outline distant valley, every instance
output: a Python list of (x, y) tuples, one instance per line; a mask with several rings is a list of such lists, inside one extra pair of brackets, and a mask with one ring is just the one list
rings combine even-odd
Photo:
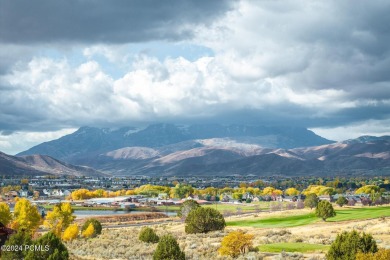
[(304, 128), (231, 125), (198, 125), (184, 126), (169, 124), (155, 124), (142, 129), (131, 127), (116, 129), (105, 129), (89, 127), (83, 127), (71, 134), (56, 140), (40, 144), (17, 155), (22, 156), (37, 154), (47, 155), (67, 163), (91, 167), (105, 173), (118, 176), (141, 175), (166, 176), (186, 176), (250, 174), (261, 176), (272, 175), (284, 175), (288, 176), (305, 175), (323, 175), (350, 174), (356, 172), (373, 172), (383, 174), (389, 174), (390, 161), (390, 136), (376, 137), (367, 136), (338, 143), (321, 137)]

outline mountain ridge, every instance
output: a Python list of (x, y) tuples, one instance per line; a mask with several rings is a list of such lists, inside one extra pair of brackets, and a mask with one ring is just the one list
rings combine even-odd
[(60, 155), (60, 159), (78, 165), (86, 165), (107, 173), (120, 176), (135, 175), (219, 175), (245, 174), (268, 175), (336, 174), (343, 172), (366, 171), (375, 171), (382, 168), (386, 172), (390, 167), (390, 136), (377, 137), (365, 136), (340, 142), (334, 142), (323, 138), (306, 129), (290, 127), (274, 127), (231, 125), (201, 125), (181, 126), (170, 124), (155, 124), (142, 129), (131, 127), (112, 129), (102, 129), (90, 127), (83, 127), (72, 134), (50, 142), (44, 143), (22, 153), (30, 153), (41, 150)]
[(26, 175), (30, 176), (55, 175), (86, 176), (107, 176), (107, 174), (102, 173), (90, 167), (73, 165), (58, 160), (49, 156), (41, 155), (15, 156), (10, 155), (0, 152), (0, 173), (7, 175)]
[(94, 155), (126, 147), (135, 147), (133, 146), (154, 148), (191, 140), (200, 139), (221, 138), (228, 137), (252, 139), (253, 142), (275, 148), (291, 148), (303, 146), (308, 146), (332, 143), (333, 141), (323, 138), (304, 128), (294, 127), (245, 126), (243, 125), (221, 125), (217, 124), (199, 125), (182, 126), (171, 124), (154, 124), (142, 129), (138, 129), (135, 127), (125, 127), (110, 131), (105, 128), (86, 127), (82, 127), (73, 133), (52, 141), (42, 143), (27, 150), (17, 154), (17, 156), (23, 155), (40, 154), (48, 155), (67, 162), (73, 162), (71, 158), (82, 156), (87, 154)]

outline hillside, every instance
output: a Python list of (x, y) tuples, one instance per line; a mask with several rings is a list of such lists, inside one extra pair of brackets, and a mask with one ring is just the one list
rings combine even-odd
[(82, 176), (106, 176), (106, 175), (89, 167), (77, 166), (62, 162), (53, 158), (49, 156), (38, 155), (24, 156), (19, 157), (13, 156), (8, 155), (0, 152), (0, 173), (4, 175), (23, 176), (61, 175)]

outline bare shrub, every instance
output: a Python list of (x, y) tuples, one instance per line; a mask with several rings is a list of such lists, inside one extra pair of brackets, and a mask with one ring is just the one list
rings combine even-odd
[(298, 201), (297, 204), (296, 208), (298, 209), (302, 209), (306, 206), (304, 206), (304, 202), (302, 201)]
[(281, 211), (283, 207), (283, 204), (280, 202), (271, 202), (270, 205), (270, 211)]
[(291, 210), (295, 208), (295, 203), (291, 203), (293, 202), (289, 203), (286, 205), (286, 209), (289, 210)]

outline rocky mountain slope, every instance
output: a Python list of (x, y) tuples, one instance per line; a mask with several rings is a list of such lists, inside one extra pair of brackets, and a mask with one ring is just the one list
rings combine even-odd
[(0, 174), (5, 175), (24, 176), (61, 175), (84, 176), (106, 176), (107, 174), (97, 171), (89, 167), (81, 166), (77, 166), (62, 162), (49, 156), (38, 155), (22, 156), (20, 157), (8, 155), (4, 153), (0, 152)]
[(34, 153), (49, 154), (54, 157), (79, 165), (86, 165), (107, 173), (120, 176), (133, 175), (174, 175), (178, 176), (250, 174), (259, 175), (326, 175), (376, 172), (387, 174), (390, 170), (390, 136), (376, 137), (364, 136), (359, 138), (336, 143), (318, 136), (306, 129), (294, 128), (250, 126), (231, 126), (209, 125), (180, 126), (165, 124), (151, 125), (145, 129), (125, 128), (113, 130), (84, 127), (72, 134), (50, 142), (44, 143), (25, 151), (20, 155)]
[[(153, 156), (141, 158), (130, 158), (126, 153), (121, 157), (113, 157), (111, 152), (99, 155), (93, 162), (93, 167), (120, 175), (136, 174), (159, 175), (219, 175), (242, 174), (268, 175), (272, 174), (291, 175), (314, 174), (318, 175), (341, 174), (347, 174), (353, 172), (390, 171), (390, 142), (384, 137), (375, 141), (359, 142), (350, 141), (303, 148), (285, 149), (264, 148), (258, 145), (242, 143), (228, 139), (202, 139), (197, 141), (198, 145), (186, 143), (186, 144), (179, 143), (178, 147), (183, 148), (175, 150), (171, 144), (169, 148), (163, 147), (153, 149)], [(132, 149), (142, 149), (138, 147)]]

